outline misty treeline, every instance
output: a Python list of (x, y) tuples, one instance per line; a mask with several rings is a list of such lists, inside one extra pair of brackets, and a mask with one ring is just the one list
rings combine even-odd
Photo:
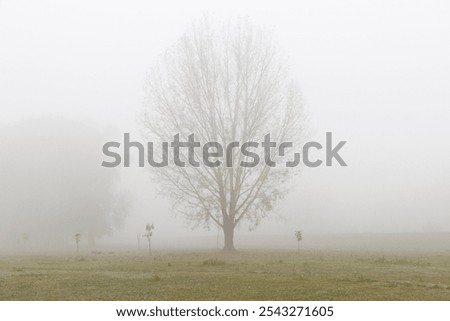
[(79, 232), (82, 238), (92, 245), (96, 238), (109, 234), (123, 223), (131, 204), (130, 195), (119, 189), (119, 176), (116, 170), (106, 170), (99, 165), (102, 159), (101, 146), (107, 138), (108, 132), (100, 130), (96, 124), (83, 121), (70, 120), (55, 116), (43, 116), (21, 120), (12, 124), (0, 126), (0, 239), (2, 245), (9, 246), (16, 244), (23, 246), (37, 246), (42, 245), (48, 248), (60, 248), (74, 243), (74, 235)]

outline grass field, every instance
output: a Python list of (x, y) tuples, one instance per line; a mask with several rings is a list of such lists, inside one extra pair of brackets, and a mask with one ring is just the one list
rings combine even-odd
[(356, 252), (321, 252), (305, 251), (299, 257), (295, 252), (255, 251), (243, 251), (230, 255), (213, 252), (174, 252), (158, 252), (152, 257), (140, 256), (129, 253), (101, 253), (76, 256), (10, 256), (0, 257), (0, 300), (7, 300), (450, 300), (450, 256), (446, 254), (417, 254), (385, 255), (376, 253), (368, 254)]

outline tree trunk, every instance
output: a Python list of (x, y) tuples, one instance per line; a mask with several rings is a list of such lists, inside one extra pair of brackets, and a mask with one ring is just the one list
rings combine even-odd
[(223, 251), (226, 252), (231, 252), (235, 251), (234, 244), (234, 225), (229, 223), (228, 224), (224, 224), (223, 230), (224, 232), (224, 246)]

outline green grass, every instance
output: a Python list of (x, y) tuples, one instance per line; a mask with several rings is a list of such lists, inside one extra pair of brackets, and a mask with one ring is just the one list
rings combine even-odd
[(0, 300), (7, 300), (450, 300), (450, 255), (394, 255), (364, 254), (356, 252), (303, 252), (299, 258), (294, 252), (242, 251), (232, 255), (210, 252), (162, 252), (152, 257), (138, 256), (128, 253), (104, 254), (92, 254), (78, 257), (72, 256), (44, 256), (0, 257)]

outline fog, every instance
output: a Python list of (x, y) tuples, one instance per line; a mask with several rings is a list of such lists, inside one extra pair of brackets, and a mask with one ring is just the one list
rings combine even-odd
[[(207, 13), (217, 20), (240, 15), (272, 30), (291, 74), (300, 85), (308, 120), (308, 138), (324, 144), (326, 132), (332, 132), (335, 139), (348, 141), (341, 152), (348, 166), (303, 168), (302, 173), (289, 182), (290, 191), (253, 232), (247, 224), (240, 224), (236, 231), (236, 248), (257, 247), (263, 244), (279, 247), (296, 245), (293, 231), (302, 229), (306, 241), (315, 239), (317, 247), (343, 247), (362, 238), (335, 243), (326, 241), (333, 235), (358, 233), (387, 235), (391, 233), (450, 233), (450, 144), (450, 109), (450, 3), (443, 1), (378, 1), (374, 3), (355, 1), (289, 1), (276, 3), (261, 1), (226, 1), (214, 4), (209, 1), (166, 1), (157, 5), (146, 1), (22, 1), (2, 0), (0, 4), (0, 249), (23, 249), (26, 242), (41, 248), (58, 249), (74, 245), (73, 233), (95, 233), (95, 243), (124, 248), (136, 247), (136, 236), (144, 233), (147, 222), (156, 225), (153, 237), (155, 248), (217, 248), (217, 227), (193, 229), (183, 218), (174, 215), (168, 199), (158, 193), (158, 184), (145, 168), (102, 168), (102, 145), (108, 141), (119, 140), (126, 131), (136, 139), (142, 138), (140, 118), (143, 110), (144, 86), (150, 70), (192, 23)], [(219, 232), (219, 246), (224, 242)]]

